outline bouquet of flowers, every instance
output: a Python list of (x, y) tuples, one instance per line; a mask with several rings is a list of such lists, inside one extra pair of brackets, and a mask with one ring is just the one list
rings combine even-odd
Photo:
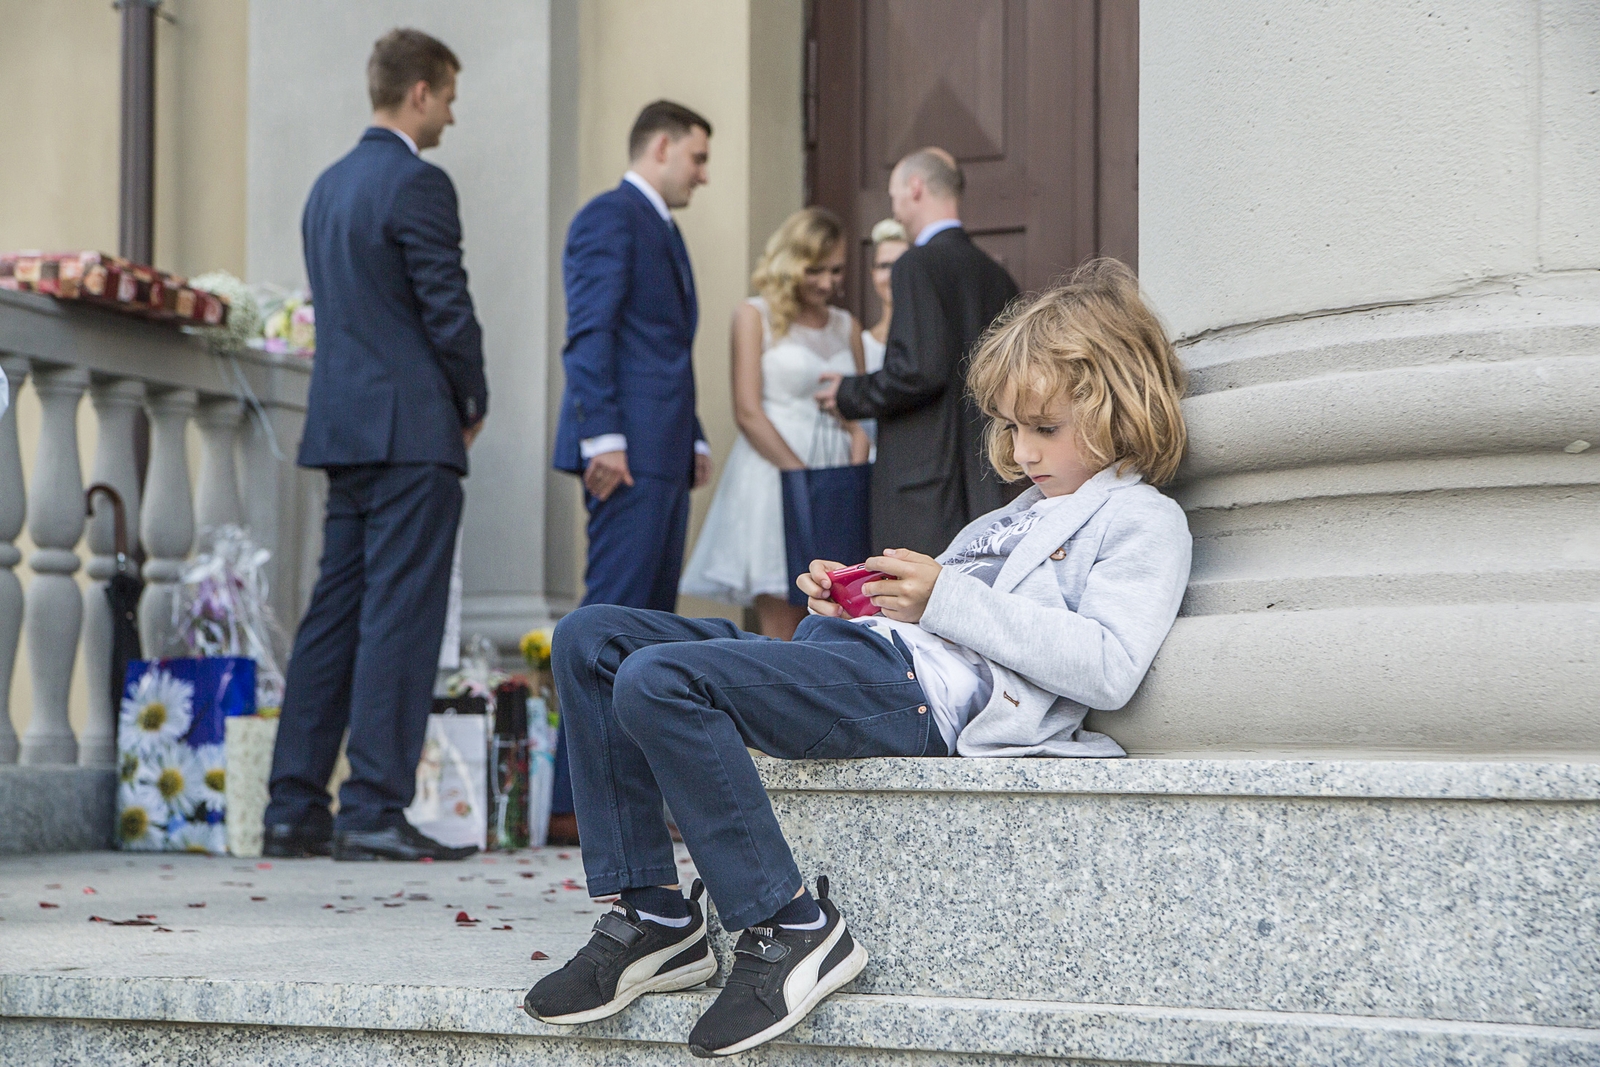
[(315, 319), (310, 294), (304, 290), (290, 293), (273, 295), (263, 302), (264, 323), (262, 331), (263, 341), (262, 346), (267, 352), (296, 355), (309, 358), (315, 354)]

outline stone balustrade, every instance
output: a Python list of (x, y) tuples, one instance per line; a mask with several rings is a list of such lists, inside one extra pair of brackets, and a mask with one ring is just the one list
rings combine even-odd
[[(0, 292), (0, 365), (8, 378), (11, 404), (0, 422), (0, 763), (67, 764), (109, 768), (115, 764), (116, 709), (107, 686), (113, 621), (105, 587), (116, 567), (112, 505), (100, 496), (86, 522), (84, 485), (101, 481), (117, 489), (126, 506), (128, 536), (143, 550), (145, 587), (137, 615), (146, 654), (172, 652), (171, 607), (181, 568), (207, 529), (230, 523), (248, 525), (253, 538), (274, 553), (269, 574), (274, 611), (290, 626), (297, 618), (314, 569), (317, 534), (306, 518), (319, 510), (317, 481), (294, 469), (288, 451), (299, 438), (309, 381), (309, 364), (252, 352), (224, 358), (176, 329), (29, 294)], [(20, 637), (27, 636), (33, 709), (19, 743), (11, 724), (9, 702)], [(16, 411), (17, 394), (30, 379), (41, 413), (31, 472), (25, 482)], [(88, 720), (77, 735), (68, 720), (74, 660), (81, 650), (88, 682)], [(78, 446), (78, 414), (88, 393), (98, 428), (91, 477), (86, 481)], [(141, 408), (149, 420), (149, 455), (142, 485), (134, 438)], [(24, 558), (15, 543), (25, 524), (34, 547), (26, 562), (34, 574), (25, 591), (14, 569)], [(201, 459), (197, 482), (191, 473), (186, 439), (191, 421), (200, 433)], [(80, 590), (78, 546), (87, 537), (87, 583)]]

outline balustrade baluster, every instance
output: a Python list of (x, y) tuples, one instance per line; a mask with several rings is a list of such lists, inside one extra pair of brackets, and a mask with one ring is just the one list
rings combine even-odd
[(88, 372), (80, 367), (35, 369), (34, 386), (43, 413), (28, 507), (28, 530), (36, 548), (29, 561), (34, 574), (27, 595), (24, 615), (33, 688), (32, 717), (20, 745), (20, 762), (27, 764), (74, 763), (78, 746), (68, 719), (71, 676), (81, 624), (82, 600), (73, 576), (81, 564), (74, 549), (84, 528), (83, 486), (77, 441), (76, 412), (88, 382)]
[[(86, 535), (93, 555), (86, 567), (92, 583), (85, 587), (82, 644), (88, 691), (88, 718), (79, 740), (79, 763), (85, 767), (113, 767), (116, 763), (116, 738), (119, 702), (113, 698), (109, 676), (112, 650), (112, 612), (107, 596), (107, 580), (116, 572), (114, 513), (109, 499), (97, 495)], [(140, 508), (138, 473), (134, 453), (134, 420), (145, 398), (145, 386), (136, 380), (100, 379), (91, 384), (90, 391), (99, 426), (92, 481), (109, 484), (120, 494), (125, 506), (130, 552), (138, 533)]]
[(197, 409), (194, 390), (180, 389), (153, 394), (146, 403), (151, 429), (151, 448), (146, 480), (146, 494), (141, 519), (141, 537), (147, 556), (143, 570), (146, 586), (139, 605), (139, 627), (146, 657), (158, 657), (174, 654), (171, 614), (176, 584), (194, 540), (194, 517), (185, 444), (186, 425)]
[(29, 369), (29, 361), (15, 356), (0, 355), (0, 366), (9, 382), (8, 404), (0, 423), (0, 763), (15, 763), (18, 757), (18, 740), (10, 717), (10, 693), (24, 610), (24, 601), (21, 585), (12, 568), (21, 561), (21, 552), (12, 543), (21, 531), (26, 515), (26, 500), (15, 414), (18, 395)]
[(202, 437), (202, 457), (195, 511), (196, 521), (204, 539), (205, 532), (227, 524), (244, 525), (244, 516), (239, 493), (235, 449), (244, 406), (234, 398), (208, 400), (200, 406), (196, 421)]

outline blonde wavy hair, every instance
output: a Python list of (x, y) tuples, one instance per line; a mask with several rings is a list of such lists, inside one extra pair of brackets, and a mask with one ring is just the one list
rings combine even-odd
[(1131, 468), (1155, 486), (1174, 478), (1186, 446), (1186, 428), (1180, 404), (1185, 385), (1183, 368), (1157, 317), (1142, 298), (1134, 272), (1117, 260), (1100, 258), (1081, 266), (1063, 283), (1026, 302), (1016, 301), (986, 333), (970, 365), (967, 383), (979, 407), (991, 420), (987, 435), (988, 456), (995, 470), (1009, 481), (1024, 474), (1014, 457), (1012, 438), (998, 406), (1009, 399), (1016, 419), (1033, 422), (1064, 396), (1070, 403), (1080, 449), (1093, 466)]
[(775, 339), (786, 334), (800, 311), (799, 291), (806, 270), (818, 264), (835, 249), (844, 236), (843, 224), (838, 216), (824, 208), (808, 207), (792, 213), (769, 239), (751, 279), (755, 290), (767, 301), (772, 334)]

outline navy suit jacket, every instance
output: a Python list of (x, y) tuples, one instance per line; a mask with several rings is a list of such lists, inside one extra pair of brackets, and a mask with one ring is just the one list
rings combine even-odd
[(699, 313), (687, 251), (678, 230), (664, 221), (641, 191), (626, 181), (583, 206), (569, 227), (563, 259), (568, 334), (563, 357), (566, 380), (553, 456), (555, 469), (580, 473), (586, 465), (580, 454), (580, 441), (606, 434), (625, 434), (630, 472), (687, 484), (692, 478), (695, 441), (703, 436), (698, 423), (691, 351)]
[(306, 422), (297, 462), (308, 467), (378, 464), (437, 463), (467, 473), (463, 430), (485, 417), (488, 401), (482, 351), (482, 334), (466, 284), (456, 192), (445, 171), (416, 157), (397, 134), (377, 127), (367, 129), (354, 149), (320, 175), (308, 198), (302, 221), (305, 260), (315, 308), (317, 343)]

